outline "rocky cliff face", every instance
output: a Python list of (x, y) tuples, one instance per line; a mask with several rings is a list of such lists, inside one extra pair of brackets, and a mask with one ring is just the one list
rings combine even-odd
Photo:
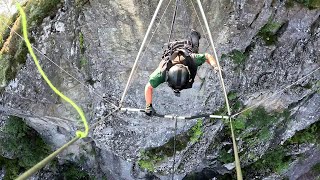
[[(244, 176), (246, 179), (263, 178), (267, 179), (319, 177), (319, 143), (320, 119), (319, 70), (287, 88), (285, 88), (319, 67), (320, 45), (320, 14), (318, 1), (297, 1), (293, 0), (279, 1), (266, 0), (262, 1), (208, 1), (204, 0), (203, 4), (216, 46), (220, 62), (225, 73), (225, 82), (233, 114), (259, 102), (260, 107), (255, 107), (236, 116), (234, 123)], [(34, 45), (38, 50), (37, 54), (41, 64), (55, 86), (72, 99), (84, 109), (90, 124), (94, 123), (113, 109), (112, 104), (117, 104), (122, 94), (136, 55), (158, 2), (154, 0), (149, 1), (129, 0), (113, 1), (67, 0), (61, 3), (56, 13), (44, 18), (40, 26), (29, 34), (34, 38)], [(147, 117), (143, 114), (119, 112), (92, 129), (89, 137), (78, 142), (63, 153), (59, 158), (78, 161), (80, 157), (85, 157), (85, 162), (81, 165), (97, 177), (105, 176), (109, 179), (171, 179), (173, 156), (174, 120)], [(36, 69), (32, 60), (28, 54), (25, 63), (18, 71), (14, 79), (8, 80), (1, 95), (1, 115), (13, 115), (21, 117), (32, 127), (54, 148), (60, 147), (72, 137), (77, 129), (82, 127), (74, 110), (68, 104), (57, 97), (44, 82)], [(175, 179), (187, 179), (234, 178), (233, 156), (228, 122), (220, 120), (202, 119), (200, 120), (178, 120), (177, 128)], [(164, 84), (156, 89), (154, 95), (154, 106), (158, 113), (182, 115), (192, 115), (202, 113), (226, 114), (222, 90), (218, 77), (208, 65), (203, 65), (199, 71), (193, 88), (182, 92), (181, 97), (175, 97), (169, 88)], [(174, 5), (172, 1), (162, 19), (160, 18), (169, 1), (165, 1), (156, 20), (157, 29), (153, 27), (152, 38), (139, 64), (124, 103), (125, 107), (144, 108), (144, 88), (149, 76), (158, 65), (161, 57), (163, 44), (167, 42)], [(196, 17), (200, 15), (196, 2), (180, 1), (173, 39), (179, 39), (187, 36), (192, 27), (202, 33), (200, 52), (212, 52), (207, 42), (207, 34), (201, 27), (204, 23)], [(261, 102), (264, 98), (272, 96), (268, 100)]]

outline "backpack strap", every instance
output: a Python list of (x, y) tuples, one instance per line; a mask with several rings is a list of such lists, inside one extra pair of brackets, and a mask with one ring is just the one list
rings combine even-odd
[(168, 48), (164, 50), (164, 52), (162, 56), (162, 60), (164, 61), (163, 65), (161, 69), (162, 74), (167, 82), (167, 73), (172, 66), (179, 63), (174, 63), (174, 59), (181, 53), (184, 58), (184, 59), (181, 64), (182, 64), (188, 67), (190, 74), (190, 79), (183, 89), (191, 88), (195, 77), (197, 72), (197, 68), (195, 63), (191, 55), (193, 53), (192, 49), (192, 42), (188, 40), (183, 40), (185, 41), (177, 41), (171, 42), (168, 44)]

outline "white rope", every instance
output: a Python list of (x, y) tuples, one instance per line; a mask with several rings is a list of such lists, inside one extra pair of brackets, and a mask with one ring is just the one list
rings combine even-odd
[(119, 107), (121, 107), (130, 84), (131, 83), (134, 72), (138, 63), (139, 57), (140, 59), (140, 54), (141, 54), (145, 44), (148, 36), (151, 30), (153, 24), (158, 13), (160, 8), (163, 1), (164, 0), (160, 0), (157, 7), (155, 12), (152, 18), (146, 33), (146, 35), (145, 35), (142, 43), (136, 58), (130, 74), (126, 85), (123, 93), (119, 103)]
[(204, 28), (201, 22), (200, 18), (194, 5), (193, 0), (191, 0), (191, 3), (195, 12), (200, 25), (203, 32), (203, 35), (208, 45), (207, 46), (207, 47), (204, 52), (205, 52), (210, 45), (210, 44), (206, 36)]
[[(227, 108), (229, 117), (231, 114), (231, 112), (229, 104), (227, 95), (226, 90), (222, 76), (222, 74), (219, 62), (215, 48), (213, 41), (213, 40), (205, 14), (200, 0), (197, 0), (199, 8), (203, 18), (208, 34), (215, 57), (217, 64), (219, 68), (219, 75), (225, 98)], [(235, 139), (234, 131), (233, 128), (231, 118), (229, 118), (230, 125), (232, 136), (233, 145), (235, 161), (237, 177), (238, 180), (243, 180), (242, 175), (239, 157), (238, 155), (238, 151)]]
[[(65, 73), (82, 85), (88, 89), (90, 90), (90, 87), (87, 85), (86, 85), (72, 75), (61, 67), (48, 57), (35, 47), (32, 44), (32, 48), (33, 48), (40, 54), (45, 57), (45, 59), (49, 60), (52, 63), (60, 69)], [(93, 91), (92, 92), (103, 100), (110, 104), (114, 107), (118, 107), (110, 101), (105, 99), (104, 97), (103, 99), (103, 96), (99, 94), (93, 89)], [(23, 40), (24, 40), (24, 38), (9, 26), (7, 24), (0, 20), (0, 22), (6, 26), (12, 31), (19, 37)]]
[[(141, 59), (143, 59), (145, 55), (152, 40), (157, 31), (162, 20), (164, 16), (166, 11), (167, 11), (167, 9), (169, 6), (172, 0), (170, 0), (165, 9), (155, 29), (152, 33), (152, 35), (147, 45), (146, 46), (146, 47), (143, 54), (142, 53)], [(136, 68), (133, 74), (135, 74), (138, 68)], [(141, 63), (139, 62), (138, 62), (139, 64)]]

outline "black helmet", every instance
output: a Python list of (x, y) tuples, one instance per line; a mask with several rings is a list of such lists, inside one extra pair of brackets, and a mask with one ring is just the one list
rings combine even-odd
[(167, 81), (170, 87), (174, 89), (175, 90), (179, 90), (183, 89), (183, 88), (188, 82), (190, 78), (190, 73), (188, 67), (182, 64), (177, 64), (173, 66), (172, 66), (167, 73)]

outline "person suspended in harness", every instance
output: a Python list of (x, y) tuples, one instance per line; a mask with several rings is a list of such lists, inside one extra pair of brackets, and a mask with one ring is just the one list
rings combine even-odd
[(214, 57), (207, 53), (202, 54), (198, 53), (199, 43), (201, 36), (196, 30), (192, 30), (190, 36), (188, 40), (176, 41), (168, 43), (168, 47), (164, 51), (161, 62), (156, 70), (149, 76), (149, 80), (145, 87), (145, 96), (146, 106), (145, 113), (149, 116), (153, 115), (155, 111), (152, 106), (152, 99), (153, 89), (157, 87), (162, 83), (167, 82), (169, 87), (171, 87), (176, 95), (179, 96), (181, 90), (185, 89), (192, 88), (193, 83), (195, 77), (197, 73), (197, 68), (206, 62), (212, 66), (215, 71), (219, 69), (216, 61)]

